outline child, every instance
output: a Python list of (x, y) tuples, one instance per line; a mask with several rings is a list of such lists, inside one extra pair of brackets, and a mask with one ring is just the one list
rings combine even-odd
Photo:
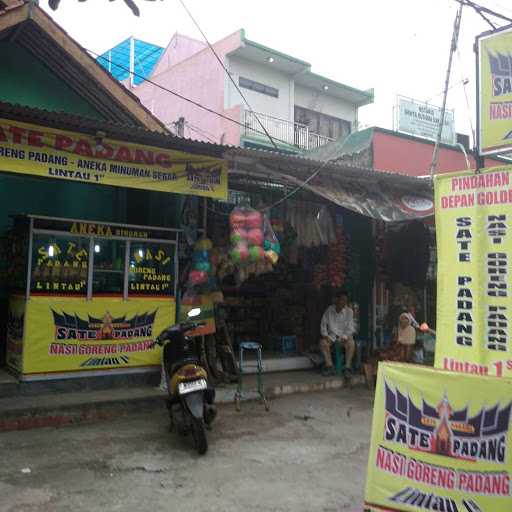
[(424, 353), (423, 344), (422, 340), (418, 339), (417, 339), (413, 349), (412, 352), (412, 362), (416, 364), (424, 364)]

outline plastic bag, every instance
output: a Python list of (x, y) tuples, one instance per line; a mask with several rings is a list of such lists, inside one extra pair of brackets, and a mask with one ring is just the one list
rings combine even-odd
[(260, 212), (252, 208), (244, 206), (234, 208), (229, 218), (230, 228), (230, 239), (231, 245), (229, 253), (230, 262), (235, 268), (236, 283), (241, 284), (251, 275), (259, 275), (270, 268), (264, 264), (268, 262), (273, 266), (277, 263), (280, 251), (280, 245), (267, 217)]

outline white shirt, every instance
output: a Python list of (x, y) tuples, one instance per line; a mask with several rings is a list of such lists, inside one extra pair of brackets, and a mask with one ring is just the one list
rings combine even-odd
[(355, 333), (354, 323), (353, 310), (347, 306), (345, 307), (338, 313), (335, 306), (331, 304), (324, 313), (321, 322), (320, 330), (323, 337), (327, 337), (334, 341), (336, 337), (351, 336)]

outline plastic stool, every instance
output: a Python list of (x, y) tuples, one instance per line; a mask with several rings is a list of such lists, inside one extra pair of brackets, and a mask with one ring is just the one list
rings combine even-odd
[(250, 368), (257, 368), (257, 391), (267, 412), (269, 409), (269, 403), (265, 395), (263, 385), (262, 372), (263, 368), (262, 363), (262, 354), (261, 350), (262, 348), (260, 343), (251, 341), (240, 342), (239, 350), (240, 348), (239, 363), (239, 371), (237, 387), (234, 398), (235, 404), (237, 411), (241, 411), (241, 401), (243, 396), (242, 392), (243, 388), (244, 360), (244, 351), (252, 350), (256, 352), (256, 365), (245, 365), (245, 369)]
[[(335, 368), (337, 376), (341, 376), (345, 367), (345, 352), (341, 350), (339, 343), (335, 343)], [(352, 363), (352, 370), (359, 370), (361, 367), (362, 351), (364, 342), (358, 339), (355, 340), (355, 350), (354, 357)]]

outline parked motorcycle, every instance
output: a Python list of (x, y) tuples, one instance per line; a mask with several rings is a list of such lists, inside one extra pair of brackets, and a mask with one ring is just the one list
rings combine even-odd
[[(195, 446), (199, 454), (206, 454), (208, 445), (205, 429), (210, 427), (216, 415), (216, 408), (214, 404), (215, 391), (208, 383), (208, 376), (206, 371), (201, 365), (194, 346), (195, 341), (188, 333), (205, 324), (190, 320), (172, 326), (166, 329), (156, 338), (155, 343), (163, 346), (163, 361), (166, 372), (168, 387), (167, 407), (169, 411), (170, 423), (170, 431), (177, 429), (180, 434), (185, 435), (192, 433)], [(194, 308), (188, 314), (189, 319), (196, 317), (201, 313), (200, 308)]]

